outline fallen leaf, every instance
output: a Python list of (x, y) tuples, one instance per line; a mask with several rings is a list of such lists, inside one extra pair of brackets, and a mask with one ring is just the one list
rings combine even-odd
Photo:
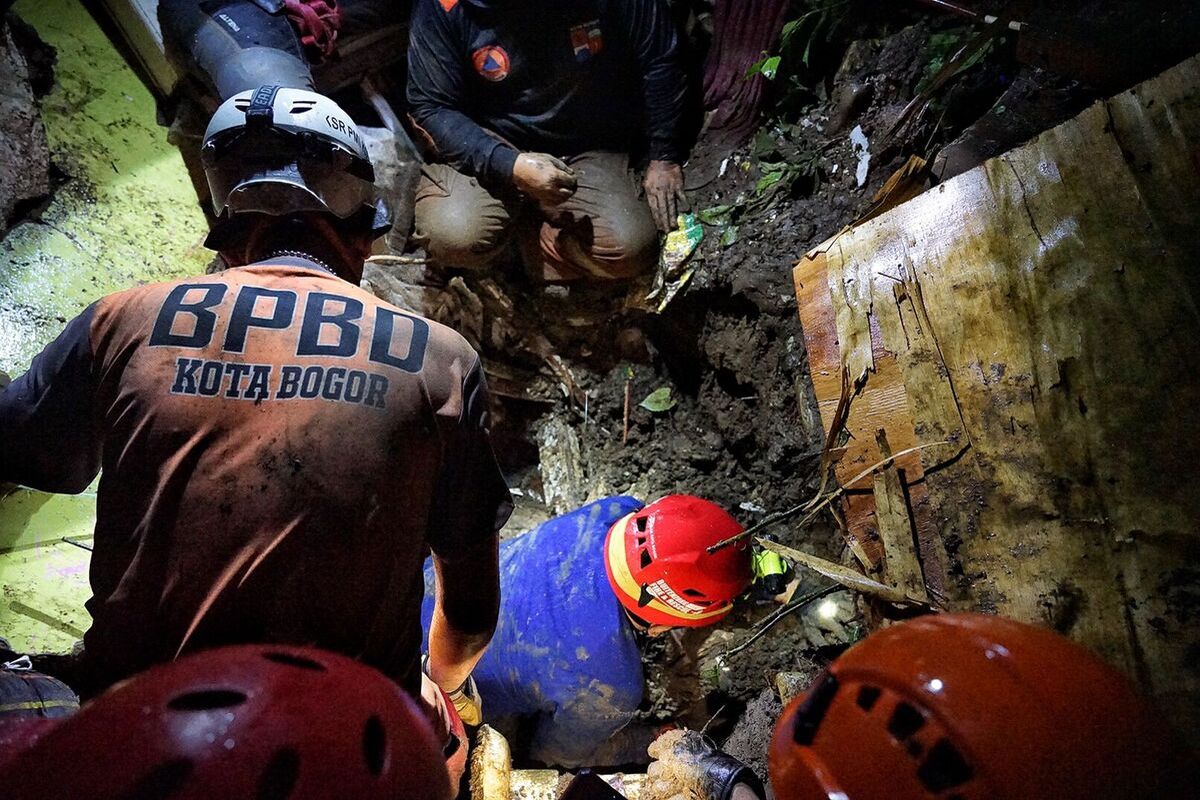
[(654, 413), (659, 413), (664, 412), (672, 408), (676, 405), (676, 401), (672, 396), (670, 386), (663, 386), (653, 391), (639, 403), (640, 406)]

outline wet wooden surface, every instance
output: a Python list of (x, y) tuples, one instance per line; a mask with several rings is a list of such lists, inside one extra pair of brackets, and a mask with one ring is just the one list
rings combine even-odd
[[(1193, 59), (1002, 155), (844, 233), (801, 261), (795, 271), (798, 300), (819, 408), (828, 427), (840, 397), (844, 369), (858, 389), (851, 404), (837, 476), (843, 482), (882, 458), (876, 436), (882, 429), (892, 450), (945, 441), (897, 461), (926, 586), (950, 608), (986, 610), (1049, 625), (1083, 642), (1135, 677), (1193, 731), (1200, 695), (1194, 653), (1200, 652), (1200, 627), (1190, 623), (1200, 599), (1200, 336), (1200, 182), (1200, 62)], [(849, 534), (875, 557), (886, 558), (879, 538), (883, 513), (896, 538), (895, 486), (878, 480), (873, 491), (851, 493), (844, 508)]]

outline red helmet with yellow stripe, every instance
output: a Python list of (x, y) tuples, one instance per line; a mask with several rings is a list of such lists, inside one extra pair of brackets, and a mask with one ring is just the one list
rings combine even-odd
[(741, 525), (715, 503), (689, 495), (670, 495), (620, 519), (610, 527), (605, 543), (605, 562), (608, 579), (619, 601), (631, 615), (651, 625), (701, 627), (718, 622), (730, 612), (734, 599), (748, 588), (752, 580), (751, 551), (748, 541), (740, 541), (709, 555), (707, 547), (743, 531)]

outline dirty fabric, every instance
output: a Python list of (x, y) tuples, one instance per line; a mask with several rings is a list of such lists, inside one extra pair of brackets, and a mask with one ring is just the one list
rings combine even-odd
[(587, 150), (626, 150), (643, 129), (650, 157), (681, 163), (685, 156), (681, 130), (686, 82), (680, 62), (678, 35), (666, 4), (660, 0), (572, 0), (558, 3), (545, 0), (500, 6), (476, 0), (416, 0), (411, 26), (408, 96), (412, 117), (442, 161), (495, 187), (508, 185), (519, 149), (571, 156)]
[(80, 492), (103, 465), (98, 499), (84, 668), (92, 690), (189, 649), (239, 642), (309, 643), (359, 658), (415, 690), (418, 672), (420, 568), (428, 549), (452, 556), (489, 543), (509, 511), (508, 493), (490, 446), (486, 420), (487, 397), (478, 357), (460, 336), (439, 325), (399, 311), (308, 261), (286, 259), (109, 295), (90, 307), (0, 395), (0, 479), (52, 491)]
[[(603, 544), (610, 525), (644, 505), (636, 499), (618, 496), (600, 500), (549, 521), (525, 534), (501, 543), (501, 613), (492, 643), (473, 673), (482, 697), (485, 720), (516, 716), (534, 719), (536, 725), (529, 756), (550, 765), (570, 767), (596, 763), (590, 759), (612, 736), (631, 721), (643, 695), (643, 669), (636, 637), (609, 585), (603, 560)], [(426, 595), (421, 618), (427, 631), (433, 608), (433, 577), (431, 564), (425, 567)]]

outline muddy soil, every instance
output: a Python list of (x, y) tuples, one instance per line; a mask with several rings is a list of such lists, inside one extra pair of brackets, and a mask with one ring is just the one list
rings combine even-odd
[[(998, 66), (985, 62), (950, 88), (946, 107), (959, 110), (919, 122), (897, 137), (886, 135), (934, 61), (960, 23), (901, 14), (868, 19), (849, 31), (794, 108), (767, 122), (751, 141), (733, 152), (699, 141), (687, 166), (689, 198), (706, 223), (704, 239), (691, 260), (695, 277), (659, 314), (644, 300), (649, 281), (633, 286), (545, 286), (527, 279), (515, 256), (488, 273), (436, 274), (416, 266), (379, 271), (367, 280), (385, 297), (397, 297), (462, 331), (483, 352), (494, 399), (493, 429), (499, 455), (515, 492), (518, 511), (503, 535), (516, 535), (549, 517), (605, 495), (630, 494), (648, 501), (673, 491), (697, 494), (721, 504), (746, 525), (811, 498), (818, 488), (823, 431), (811, 384), (790, 271), (800, 255), (858, 218), (882, 183), (914, 153), (949, 141), (1004, 91)], [(732, 730), (748, 702), (770, 688), (778, 671), (810, 675), (860, 630), (847, 619), (839, 634), (823, 631), (807, 611), (791, 616), (737, 655), (721, 656), (753, 634), (755, 623), (778, 606), (744, 603), (722, 627), (673, 633), (646, 644), (647, 698), (641, 719), (654, 723), (672, 721), (707, 730), (720, 741)], [(801, 529), (784, 526), (773, 532), (785, 543), (832, 560), (843, 558), (843, 540), (830, 520)], [(653, 392), (669, 389), (668, 408), (641, 405)]]

